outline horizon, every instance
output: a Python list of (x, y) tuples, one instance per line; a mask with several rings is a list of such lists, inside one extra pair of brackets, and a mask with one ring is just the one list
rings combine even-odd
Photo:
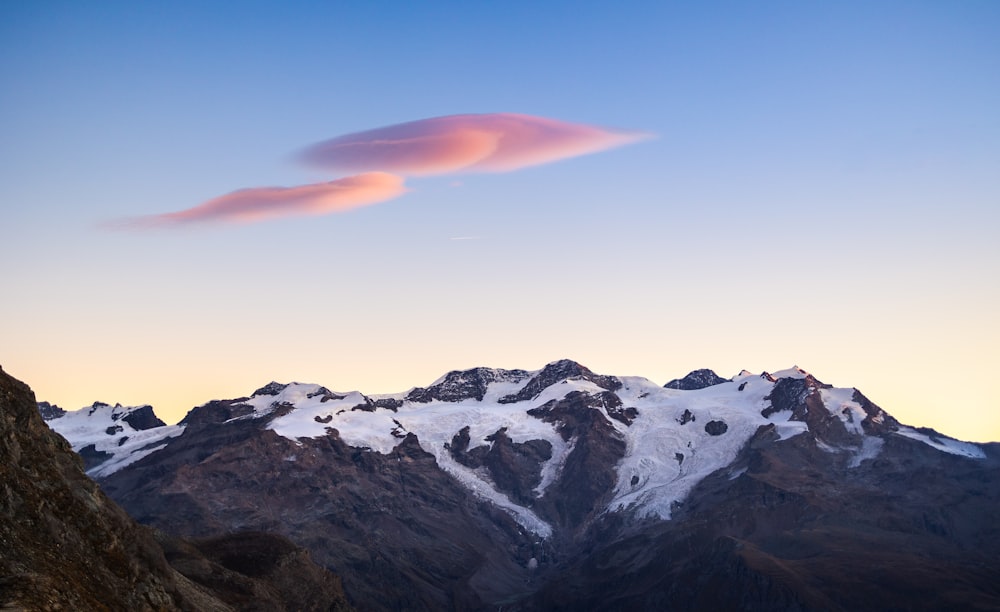
[[(525, 368), (492, 368), (488, 366), (475, 366), (477, 367), (458, 370), (449, 370), (425, 385), (412, 385), (402, 390), (390, 392), (372, 392), (359, 388), (331, 388), (321, 382), (300, 380), (291, 380), (286, 382), (271, 380), (255, 387), (254, 391), (229, 397), (215, 397), (192, 405), (189, 409), (179, 412), (171, 411), (172, 418), (164, 423), (169, 426), (175, 425), (194, 410), (211, 402), (237, 399), (241, 397), (254, 397), (254, 392), (274, 383), (284, 386), (295, 385), (315, 385), (325, 387), (334, 393), (341, 394), (357, 392), (367, 397), (376, 398), (390, 396), (402, 396), (417, 388), (428, 388), (441, 381), (449, 374), (481, 368), (499, 370), (512, 370)], [(793, 370), (799, 370), (812, 376), (824, 384), (835, 388), (838, 386), (824, 380), (813, 372), (796, 364), (786, 368), (756, 372), (751, 370), (743, 369), (729, 376), (721, 375), (727, 382), (731, 382), (745, 372), (753, 376), (774, 375)], [(156, 411), (156, 406), (151, 403), (126, 404), (121, 402), (107, 402), (99, 399), (78, 408), (68, 408), (55, 402), (47, 402), (51, 405), (69, 412), (85, 410), (98, 404), (126, 408), (150, 406), (157, 417), (163, 419), (162, 415)], [(696, 368), (683, 375), (664, 381), (660, 381), (641, 376), (594, 371), (598, 375), (610, 375), (622, 378), (639, 378), (650, 382), (660, 387), (698, 371), (708, 369), (717, 375), (721, 374), (708, 368)], [(545, 367), (567, 359), (559, 359), (547, 362), (540, 368), (525, 370), (532, 374), (541, 372)], [(899, 420), (902, 425), (921, 428), (926, 425)], [(892, 411), (872, 400), (877, 405), (888, 414), (895, 417)], [(945, 431), (936, 432), (956, 439), (964, 440)], [(1000, 442), (1000, 440), (991, 440), (970, 440), (979, 443)], [(35, 397), (39, 403), (48, 401)], [(586, 363), (574, 362), (586, 368)], [(863, 389), (854, 389), (864, 394)]]
[(0, 201), (7, 289), (0, 303), (0, 364), (46, 400), (73, 411), (94, 401), (153, 405), (162, 420), (175, 422), (199, 402), (251, 393), (264, 380), (301, 380), (381, 394), (424, 385), (449, 371), (480, 367), (532, 369), (568, 357), (596, 372), (665, 382), (704, 367), (723, 375), (797, 364), (829, 384), (855, 387), (902, 422), (973, 442), (1000, 441), (1000, 403), (992, 385), (1000, 365), (1000, 185), (996, 177), (1000, 145), (1000, 2), (901, 1), (822, 4), (713, 2), (696, 5), (640, 1), (610, 8), (586, 3), (510, 3), (497, 8), (452, 2), (290, 7), (254, 1), (238, 10), (183, 1), (153, 8), (113, 2), (96, 7), (58, 1), (0, 5)]

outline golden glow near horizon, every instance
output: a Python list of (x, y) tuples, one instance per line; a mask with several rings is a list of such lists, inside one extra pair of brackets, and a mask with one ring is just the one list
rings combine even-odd
[[(425, 386), (448, 371), (478, 366), (537, 369), (556, 359), (571, 358), (601, 374), (645, 376), (661, 385), (696, 368), (709, 367), (728, 378), (741, 370), (776, 371), (798, 364), (828, 384), (855, 387), (906, 425), (932, 427), (949, 436), (979, 442), (1000, 440), (1000, 412), (987, 404), (994, 374), (987, 358), (974, 363), (960, 360), (930, 364), (904, 358), (906, 352), (914, 348), (900, 332), (871, 333), (872, 343), (867, 350), (858, 350), (848, 344), (816, 346), (816, 335), (788, 339), (803, 322), (792, 319), (788, 329), (760, 326), (739, 331), (693, 329), (685, 332), (654, 334), (618, 320), (613, 325), (617, 336), (603, 339), (587, 336), (579, 326), (557, 331), (537, 325), (519, 331), (479, 330), (461, 320), (451, 331), (436, 327), (404, 337), (395, 347), (380, 347), (348, 335), (326, 338), (306, 333), (309, 324), (260, 327), (252, 338), (218, 337), (211, 352), (187, 351), (181, 346), (168, 353), (143, 352), (142, 346), (125, 341), (113, 347), (116, 358), (105, 353), (98, 362), (81, 353), (51, 353), (4, 369), (33, 386), (39, 400), (50, 401), (66, 409), (77, 409), (98, 401), (128, 405), (152, 403), (159, 417), (171, 424), (181, 419), (190, 408), (208, 401), (246, 396), (269, 381), (318, 383), (340, 392), (356, 390), (369, 394), (401, 392), (415, 386)], [(737, 350), (725, 357), (713, 353), (727, 334), (735, 335)], [(467, 333), (476, 333), (483, 346), (470, 349), (464, 341)], [(523, 347), (535, 336), (542, 336), (531, 349)], [(926, 338), (948, 348), (946, 338)], [(736, 322), (739, 326), (751, 324), (749, 315)], [(695, 347), (674, 353), (669, 346)], [(541, 361), (533, 356), (540, 352), (549, 355)], [(61, 372), (57, 380), (50, 372)]]

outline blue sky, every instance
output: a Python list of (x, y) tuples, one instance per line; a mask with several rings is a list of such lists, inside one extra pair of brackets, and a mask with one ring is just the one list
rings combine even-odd
[[(604, 373), (644, 375), (661, 382), (709, 366), (725, 374), (800, 365), (830, 383), (856, 386), (901, 420), (970, 439), (1000, 439), (1000, 416), (991, 384), (1000, 365), (1000, 171), (1000, 6), (993, 2), (687, 3), (422, 3), (107, 3), (35, 2), (0, 6), (0, 210), (8, 291), (0, 307), (0, 363), (47, 399), (73, 409), (94, 400), (151, 403), (170, 422), (207, 398), (243, 395), (271, 379), (313, 381), (337, 389), (385, 393), (426, 384), (448, 369), (482, 365), (533, 368), (566, 356)], [(341, 135), (445, 114), (510, 112), (657, 135), (629, 146), (507, 173), (412, 178), (403, 197), (345, 213), (248, 225), (112, 232), (101, 225), (118, 219), (183, 210), (239, 188), (309, 184), (339, 178), (294, 161), (304, 146)]]

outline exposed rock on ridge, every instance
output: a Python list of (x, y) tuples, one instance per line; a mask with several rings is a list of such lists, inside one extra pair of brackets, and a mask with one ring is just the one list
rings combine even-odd
[(499, 403), (503, 404), (519, 402), (536, 398), (547, 388), (563, 380), (577, 378), (589, 381), (600, 387), (609, 391), (615, 391), (621, 387), (621, 383), (616, 377), (610, 376), (597, 375), (587, 368), (571, 360), (560, 360), (547, 365), (522, 388), (519, 392), (500, 398)]
[(711, 369), (699, 369), (691, 372), (681, 379), (674, 379), (665, 384), (664, 387), (669, 389), (686, 390), (696, 390), (705, 388), (730, 381), (730, 379), (726, 379), (719, 376)]
[(528, 377), (529, 373), (523, 370), (506, 370), (481, 367), (463, 371), (450, 371), (441, 382), (426, 388), (415, 388), (405, 397), (409, 401), (424, 403), (436, 400), (450, 402), (474, 398), (478, 401), (482, 401), (489, 384), (497, 381), (518, 382)]

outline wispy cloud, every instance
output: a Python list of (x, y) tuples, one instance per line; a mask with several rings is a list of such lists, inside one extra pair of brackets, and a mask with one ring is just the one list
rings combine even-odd
[(342, 136), (313, 145), (301, 153), (301, 159), (311, 165), (336, 171), (353, 172), (379, 170), (414, 176), (420, 176), (467, 172), (505, 172), (605, 150), (637, 141), (649, 135), (632, 132), (621, 132), (534, 116), (508, 113), (454, 115), (420, 120)]
[(125, 227), (152, 227), (182, 225), (209, 222), (224, 222), (247, 223), (291, 216), (320, 215), (345, 211), (390, 200), (401, 195), (407, 191), (402, 177), (384, 172), (369, 172), (328, 182), (292, 187), (266, 187), (243, 189), (215, 198), (189, 209), (128, 220), (118, 225)]
[(247, 223), (291, 216), (320, 215), (344, 211), (393, 199), (408, 191), (401, 176), (421, 176), (473, 172), (506, 172), (614, 148), (646, 138), (646, 134), (616, 131), (521, 114), (499, 113), (454, 115), (420, 120), (342, 136), (313, 145), (300, 154), (302, 162), (338, 173), (358, 174), (323, 183), (290, 187), (263, 187), (238, 190), (184, 210), (121, 221), (108, 225), (120, 228), (147, 228), (212, 222), (229, 223)]

